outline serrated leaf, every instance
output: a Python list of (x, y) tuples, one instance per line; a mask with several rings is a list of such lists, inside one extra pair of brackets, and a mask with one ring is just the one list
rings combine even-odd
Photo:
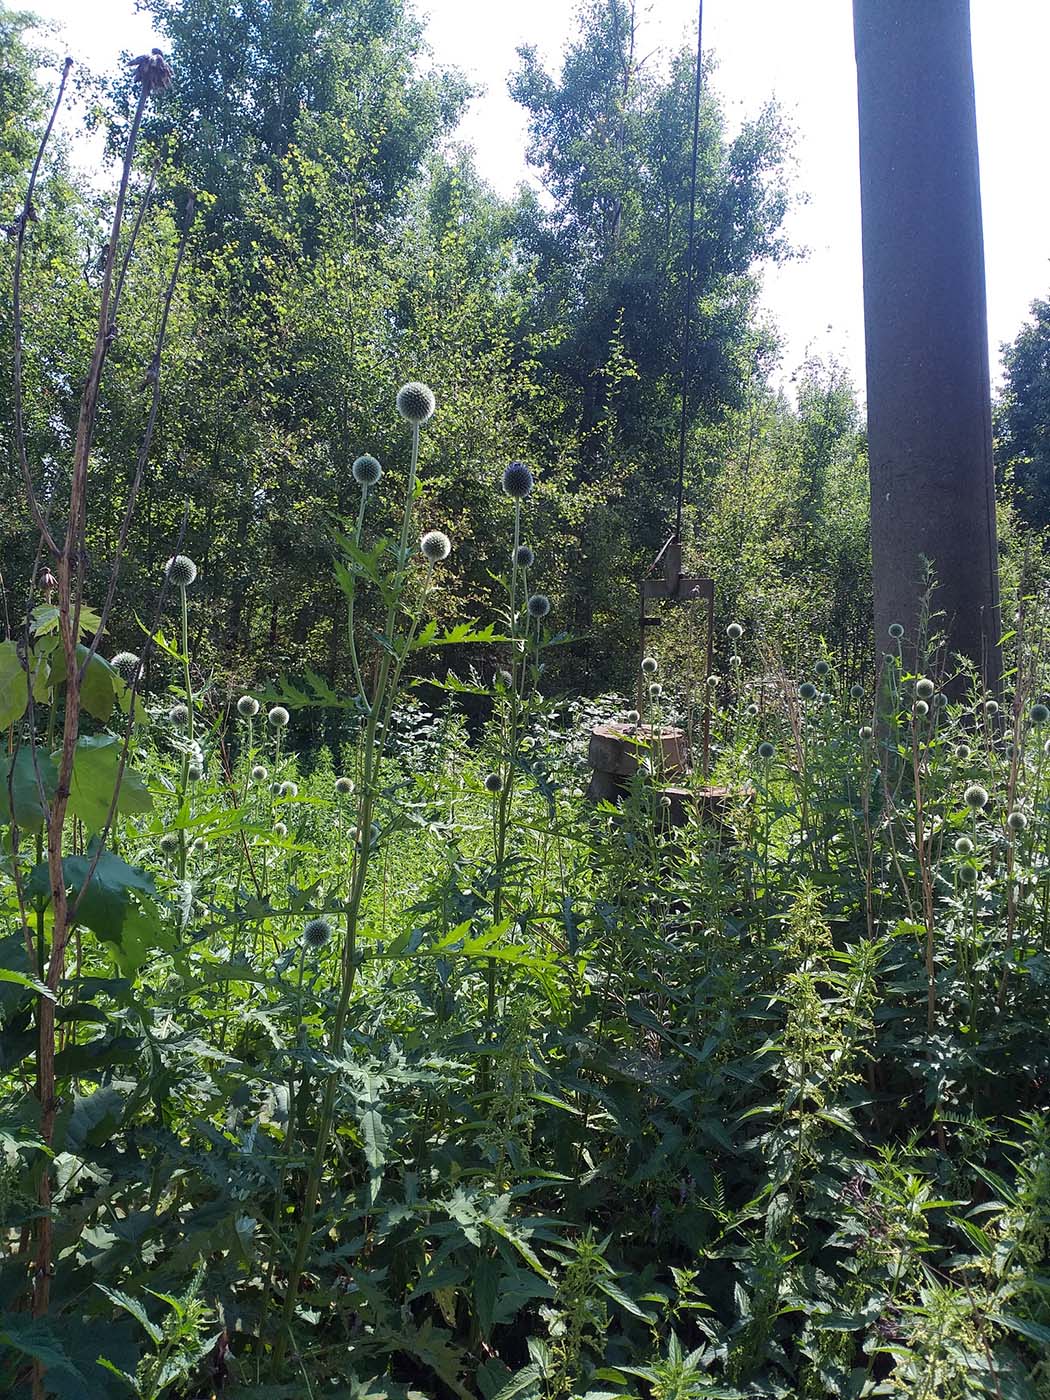
[[(83, 821), (89, 832), (96, 833), (104, 827), (114, 795), (123, 743), (112, 735), (82, 736), (78, 741), (75, 753), (69, 807)], [(152, 809), (152, 800), (140, 775), (125, 764), (118, 791), (116, 810), (119, 814), (145, 813)]]
[(12, 759), (6, 758), (0, 759), (0, 818), (6, 821), (12, 820), (12, 804), (17, 825), (24, 830), (37, 830), (46, 818), (37, 776), (38, 769), (47, 802), (53, 798), (57, 784), (57, 772), (50, 757), (38, 749), (35, 764), (33, 752), (28, 745), (22, 745)]
[(12, 641), (1, 641), (0, 646), (0, 730), (6, 730), (21, 719), (28, 707), (29, 691), (27, 675), (21, 664), (16, 644)]
[(355, 1090), (355, 1107), (362, 1134), (365, 1156), (369, 1169), (368, 1201), (370, 1206), (374, 1206), (378, 1200), (386, 1158), (388, 1134), (380, 1109), (380, 1086), (376, 1078), (368, 1070), (361, 1070), (360, 1075), (360, 1087)]

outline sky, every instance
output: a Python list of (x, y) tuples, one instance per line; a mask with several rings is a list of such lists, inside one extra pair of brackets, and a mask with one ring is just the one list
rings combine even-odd
[[(712, 81), (722, 100), (731, 132), (775, 96), (795, 131), (793, 188), (798, 192), (785, 228), (791, 242), (803, 255), (763, 272), (763, 305), (783, 336), (782, 380), (811, 355), (840, 362), (863, 392), (864, 365), (856, 95), (850, 0), (704, 0), (704, 47), (718, 62)], [(1046, 164), (1045, 133), (1050, 127), (1050, 86), (1046, 79), (1046, 56), (1050, 51), (1050, 0), (972, 0), (971, 7), (984, 221), (990, 345), (996, 375), (1001, 344), (1015, 337), (1034, 298), (1050, 296), (1050, 182), (1038, 173)], [(574, 24), (570, 0), (529, 0), (528, 5), (496, 0), (417, 0), (436, 62), (461, 68), (481, 89), (455, 138), (475, 148), (479, 172), (502, 193), (510, 194), (521, 180), (536, 181), (526, 161), (527, 137), (523, 113), (506, 93), (518, 46), (532, 43), (553, 69)], [(148, 18), (135, 12), (134, 0), (32, 0), (33, 11), (58, 25), (71, 56), (97, 68), (115, 63), (122, 48), (140, 52), (155, 40)], [(695, 44), (696, 0), (640, 0), (642, 52)]]

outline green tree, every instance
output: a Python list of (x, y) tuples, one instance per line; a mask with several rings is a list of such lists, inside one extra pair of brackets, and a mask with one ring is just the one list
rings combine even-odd
[(1024, 325), (1013, 342), (1004, 350), (1004, 384), (995, 412), (997, 478), (1007, 487), (1021, 519), (1038, 529), (1050, 525), (1050, 300), (1036, 300), (1031, 307), (1032, 320)]

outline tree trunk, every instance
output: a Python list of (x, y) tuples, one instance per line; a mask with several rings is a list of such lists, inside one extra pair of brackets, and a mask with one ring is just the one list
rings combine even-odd
[(878, 652), (888, 650), (887, 628), (901, 622), (911, 644), (917, 633), (925, 558), (934, 566), (938, 586), (932, 604), (941, 611), (949, 650), (972, 659), (993, 691), (1001, 680), (998, 566), (992, 457), (989, 370), (979, 171), (968, 0), (853, 0), (858, 81), (868, 419), (876, 640)]

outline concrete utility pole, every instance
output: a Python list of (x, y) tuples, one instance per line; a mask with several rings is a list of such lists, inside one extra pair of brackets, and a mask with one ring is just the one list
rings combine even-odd
[(876, 645), (879, 654), (888, 649), (887, 626), (900, 621), (909, 639), (915, 638), (924, 557), (933, 562), (939, 584), (933, 606), (944, 611), (949, 649), (973, 660), (993, 690), (1000, 680), (1000, 624), (985, 285), (969, 0), (853, 0), (858, 77), (866, 358)]

